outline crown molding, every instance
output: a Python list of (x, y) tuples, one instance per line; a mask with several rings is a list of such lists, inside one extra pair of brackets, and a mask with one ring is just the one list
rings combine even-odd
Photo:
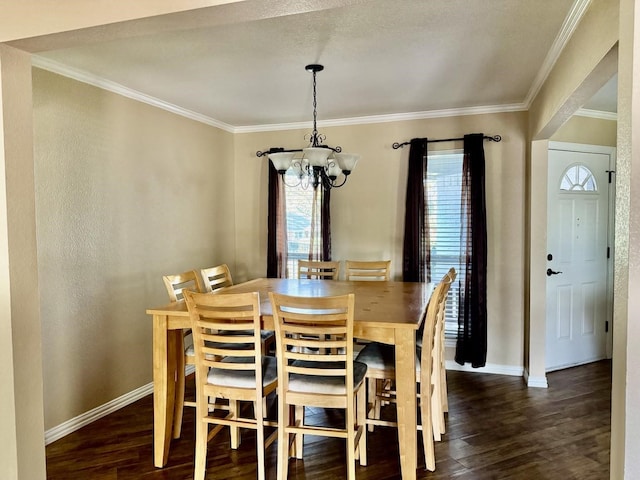
[(32, 55), (32, 66), (46, 70), (114, 93), (170, 112), (229, 132), (234, 134), (234, 128), (233, 126), (209, 117), (172, 104), (159, 99), (97, 76), (90, 73), (73, 68), (52, 60), (36, 55)]
[[(527, 110), (526, 105), (521, 104), (511, 104), (436, 110), (382, 115), (355, 117), (339, 119), (323, 120), (317, 122), (318, 127), (331, 127), (407, 121), (458, 116), (504, 113), (523, 111)], [(234, 128), (234, 133), (252, 133), (313, 128), (312, 122), (299, 122), (293, 123), (247, 126), (239, 126)]]
[(595, 110), (581, 108), (576, 111), (574, 115), (592, 118), (606, 120), (617, 121), (618, 117), (617, 112), (611, 112)]
[(536, 77), (533, 82), (524, 102), (528, 109), (545, 82), (564, 48), (576, 29), (581, 19), (591, 3), (591, 0), (575, 0), (573, 5), (563, 24)]

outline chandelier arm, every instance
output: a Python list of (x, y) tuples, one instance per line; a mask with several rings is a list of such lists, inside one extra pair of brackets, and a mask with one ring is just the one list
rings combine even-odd
[(333, 188), (337, 188), (341, 187), (347, 182), (348, 176), (344, 174), (343, 175), (343, 180), (341, 183), (337, 184), (336, 185), (335, 181), (331, 182), (331, 187)]
[(272, 153), (291, 152), (301, 152), (304, 150), (302, 149), (287, 149), (279, 147), (272, 147), (267, 150), (263, 151), (257, 151), (255, 156), (260, 157), (267, 156)]
[(342, 172), (343, 178), (342, 183), (336, 183), (337, 178), (336, 176), (336, 180), (332, 180), (327, 174), (324, 168), (319, 167), (315, 167), (318, 171), (320, 177), (322, 181), (322, 183), (326, 190), (333, 188), (338, 188), (344, 185), (346, 182), (349, 174)]
[(284, 184), (285, 185), (292, 188), (300, 186), (303, 182), (302, 183), (302, 178), (299, 177), (297, 183), (291, 184), (287, 183), (285, 179), (287, 174), (283, 173), (282, 172), (281, 177), (282, 181)]

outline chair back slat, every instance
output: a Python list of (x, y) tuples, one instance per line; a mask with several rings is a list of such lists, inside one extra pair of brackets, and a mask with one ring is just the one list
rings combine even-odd
[(298, 278), (303, 279), (339, 280), (340, 271), (340, 262), (336, 261), (320, 261), (298, 260)]
[(346, 376), (347, 372), (346, 368), (342, 369), (336, 368), (310, 368), (291, 366), (286, 370), (290, 373), (305, 375), (316, 376)]
[(391, 260), (377, 261), (356, 261), (348, 260), (345, 262), (346, 280), (353, 281), (389, 281), (391, 276)]

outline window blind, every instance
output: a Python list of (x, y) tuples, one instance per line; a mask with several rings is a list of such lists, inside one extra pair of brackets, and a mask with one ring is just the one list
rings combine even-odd
[(445, 317), (445, 338), (456, 338), (458, 327), (458, 310), (459, 306), (458, 297), (462, 273), (460, 253), (461, 214), (460, 201), (461, 197), (462, 165), (463, 156), (462, 152), (435, 153), (429, 153), (425, 186), (430, 241), (431, 273), (431, 281), (439, 281), (448, 271), (452, 266), (458, 273), (458, 277), (450, 289), (447, 299)]

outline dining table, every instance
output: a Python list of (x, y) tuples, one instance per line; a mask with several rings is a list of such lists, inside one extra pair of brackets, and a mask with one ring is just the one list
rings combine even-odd
[[(259, 278), (220, 289), (212, 294), (258, 292), (260, 297), (262, 329), (274, 330), (274, 324), (268, 291), (295, 296), (331, 296), (355, 293), (354, 338), (395, 345), (396, 390), (399, 455), (402, 480), (416, 479), (417, 457), (417, 401), (416, 370), (416, 332), (422, 323), (434, 284), (417, 282), (377, 281), (344, 281), (301, 279)], [(146, 313), (153, 316), (153, 349), (154, 465), (160, 468), (167, 465), (171, 440), (174, 436), (173, 425), (177, 375), (185, 375), (177, 371), (178, 356), (184, 354), (181, 350), (183, 329), (190, 328), (190, 320), (184, 300), (156, 308), (147, 309)]]

